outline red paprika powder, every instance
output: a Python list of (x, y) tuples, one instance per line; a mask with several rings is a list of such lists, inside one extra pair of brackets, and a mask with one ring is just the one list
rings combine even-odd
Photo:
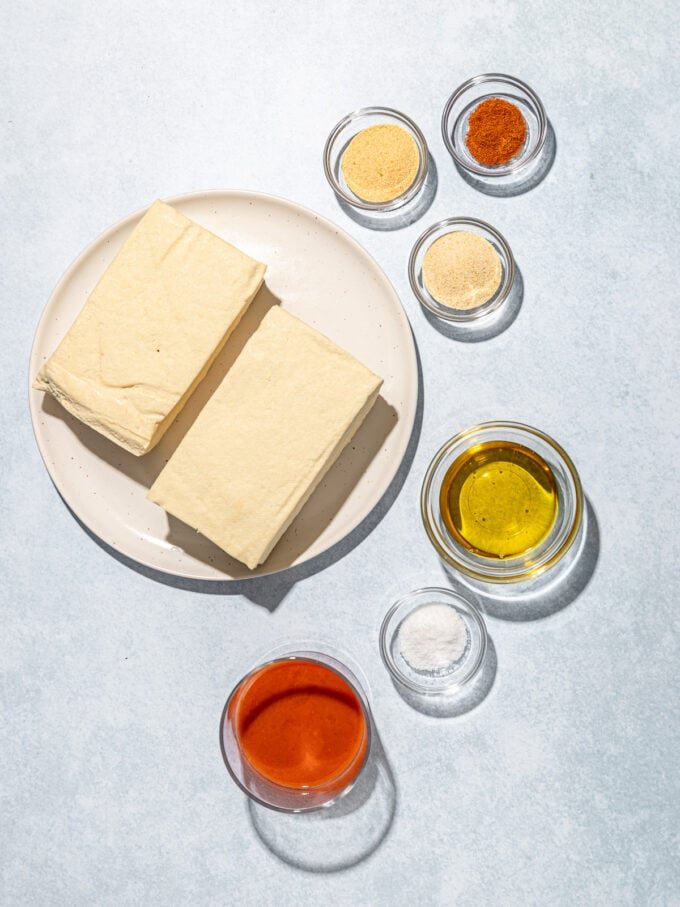
[(520, 110), (513, 104), (500, 98), (488, 98), (480, 103), (470, 115), (466, 137), (466, 144), (472, 156), (480, 163), (486, 166), (498, 166), (506, 163), (516, 156), (525, 143), (527, 130), (526, 122)]

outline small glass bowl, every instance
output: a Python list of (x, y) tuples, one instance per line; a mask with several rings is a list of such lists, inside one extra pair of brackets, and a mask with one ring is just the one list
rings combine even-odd
[[(410, 592), (393, 604), (384, 617), (380, 632), (380, 651), (383, 662), (394, 680), (411, 691), (426, 696), (441, 695), (452, 696), (459, 692), (476, 677), (484, 662), (488, 643), (486, 627), (482, 616), (475, 606), (461, 596), (446, 588), (428, 587)], [(433, 672), (416, 671), (402, 655), (399, 646), (399, 631), (404, 620), (412, 612), (428, 604), (444, 604), (455, 610), (465, 623), (468, 638), (465, 650), (460, 659), (452, 664), (450, 669)]]
[[(481, 319), (498, 312), (510, 295), (515, 278), (516, 267), (511, 249), (504, 237), (492, 226), (478, 219), (462, 217), (441, 220), (429, 228), (418, 238), (410, 254), (408, 265), (408, 272), (411, 288), (422, 306), (437, 318), (444, 321), (461, 325), (476, 323)], [(422, 269), (424, 258), (429, 248), (436, 240), (445, 235), (459, 230), (471, 232), (481, 236), (492, 244), (499, 257), (502, 271), (500, 284), (494, 295), (482, 305), (469, 309), (456, 309), (438, 302), (429, 292), (424, 282)]]
[[(423, 188), (426, 180), (429, 163), (429, 154), (427, 144), (423, 134), (416, 124), (404, 114), (388, 107), (366, 107), (350, 113), (335, 126), (328, 137), (324, 150), (324, 171), (329, 184), (339, 199), (356, 209), (372, 212), (391, 212), (413, 201)], [(349, 188), (344, 178), (341, 165), (343, 155), (349, 143), (359, 132), (368, 127), (383, 124), (390, 124), (399, 126), (406, 130), (416, 142), (419, 154), (419, 168), (414, 181), (404, 193), (387, 202), (370, 202), (359, 197)]]
[[(352, 789), (366, 766), (371, 751), (372, 735), (372, 718), (367, 696), (355, 672), (328, 647), (315, 645), (307, 649), (305, 644), (289, 643), (271, 650), (240, 678), (229, 695), (222, 714), (220, 729), (220, 743), (225, 764), (232, 778), (245, 794), (254, 801), (273, 810), (288, 813), (306, 812), (331, 806)], [(317, 786), (289, 787), (272, 782), (252, 767), (240, 745), (235, 720), (237, 714), (239, 694), (249, 679), (263, 668), (282, 661), (297, 659), (315, 662), (337, 673), (353, 690), (361, 706), (365, 724), (365, 734), (354, 759), (340, 775)]]
[[(455, 163), (468, 172), (482, 178), (495, 180), (505, 177), (512, 177), (538, 159), (546, 140), (548, 125), (546, 113), (538, 96), (527, 84), (512, 76), (496, 73), (488, 73), (473, 77), (458, 87), (448, 99), (442, 115), (442, 138)], [(504, 164), (492, 167), (481, 163), (470, 154), (465, 141), (470, 116), (482, 100), (494, 97), (504, 99), (518, 107), (524, 117), (527, 127), (527, 135), (524, 146), (516, 156)]]
[[(436, 551), (446, 564), (474, 586), (479, 583), (482, 589), (491, 585), (530, 582), (552, 570), (561, 562), (579, 536), (582, 525), (584, 507), (582, 487), (576, 468), (566, 452), (551, 438), (539, 430), (523, 424), (511, 422), (489, 422), (480, 424), (459, 433), (444, 444), (434, 457), (427, 470), (421, 490), (421, 515), (426, 532)], [(557, 485), (558, 507), (554, 526), (545, 540), (523, 556), (504, 559), (488, 558), (468, 550), (455, 540), (448, 531), (441, 514), (439, 500), (441, 486), (449, 467), (467, 449), (487, 441), (508, 441), (520, 444), (536, 452), (550, 466)]]

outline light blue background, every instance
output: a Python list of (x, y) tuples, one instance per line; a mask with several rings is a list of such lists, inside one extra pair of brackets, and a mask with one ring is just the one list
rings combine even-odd
[[(8, 904), (611, 904), (678, 904), (677, 815), (678, 406), (678, 13), (674, 3), (450, 2), (408, 3), (10, 2), (0, 4), (0, 284), (2, 288), (1, 406), (2, 717), (1, 900)], [(397, 502), (365, 541), (329, 568), (289, 587), (285, 576), (255, 584), (246, 594), (202, 594), (161, 584), (120, 564), (76, 524), (51, 484), (33, 441), (26, 400), (28, 351), (41, 310), (64, 267), (104, 228), (158, 196), (211, 187), (253, 188), (292, 198), (334, 219), (367, 247), (394, 282), (414, 328), (424, 372), (424, 418), (417, 454)], [(377, 655), (380, 617), (395, 595), (444, 577), (419, 525), (418, 496), (423, 471), (439, 443), (466, 425), (494, 417), (530, 422), (555, 435), (573, 455), (598, 518), (601, 539), (597, 570), (579, 598), (554, 616), (527, 624), (488, 619), (498, 658), (496, 682), (483, 704), (463, 717), (439, 721), (412, 710), (396, 695)], [(285, 635), (325, 636), (353, 653), (368, 675), (378, 727), (396, 778), (399, 800), (391, 833), (367, 861), (335, 875), (311, 875), (281, 863), (255, 837), (243, 797), (227, 776), (217, 744), (217, 724), (235, 665)], [(433, 221), (460, 213), (485, 218), (506, 234), (522, 270), (526, 296), (517, 320), (503, 335), (480, 345), (449, 341), (426, 321), (407, 284), (406, 261), (415, 237)], [(439, 169), (439, 194), (422, 221), (394, 233), (370, 232), (343, 214), (324, 180), (320, 156), (329, 128), (347, 111), (369, 104), (388, 104), (409, 113), (424, 130)], [(532, 192), (509, 200), (474, 192), (454, 171), (438, 132), (441, 109), (452, 89), (470, 75), (489, 70), (514, 73), (537, 88), (556, 132), (558, 157), (546, 180)]]

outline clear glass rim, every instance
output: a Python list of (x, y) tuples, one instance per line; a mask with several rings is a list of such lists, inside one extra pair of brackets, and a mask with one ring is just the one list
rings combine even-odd
[[(220, 748), (224, 763), (233, 781), (249, 799), (269, 809), (284, 813), (293, 813), (308, 812), (328, 808), (350, 792), (365, 768), (371, 751), (373, 735), (371, 713), (363, 691), (349, 679), (323, 660), (325, 652), (301, 649), (299, 652), (279, 655), (263, 661), (251, 669), (236, 682), (230, 692), (222, 712), (219, 726)], [(365, 736), (362, 742), (366, 745), (363, 757), (351, 780), (337, 794), (320, 804), (286, 807), (270, 803), (249, 790), (233, 770), (224, 745), (224, 730), (231, 703), (239, 688), (256, 673), (274, 664), (293, 660), (304, 660), (313, 662), (333, 672), (349, 685), (360, 703), (365, 726)], [(262, 778), (273, 788), (289, 795), (297, 793), (311, 794), (322, 791), (342, 778), (354, 766), (347, 767), (334, 778), (318, 785), (295, 788), (277, 784), (271, 781), (254, 769), (239, 745), (239, 750), (244, 760), (255, 774)], [(345, 667), (354, 677), (354, 672), (334, 655), (329, 656)]]
[[(542, 575), (560, 561), (569, 550), (577, 537), (582, 523), (584, 506), (582, 487), (577, 470), (568, 454), (554, 439), (540, 430), (522, 423), (505, 421), (493, 421), (477, 424), (458, 433), (443, 444), (434, 456), (428, 467), (422, 484), (420, 501), (421, 517), (428, 538), (442, 560), (455, 570), (475, 580), (492, 584), (503, 584), (519, 582)], [(470, 440), (473, 444), (477, 435), (494, 430), (509, 430), (524, 435), (527, 441), (536, 438), (549, 447), (555, 455), (571, 480), (573, 487), (573, 512), (560, 544), (553, 551), (549, 547), (539, 559), (522, 569), (521, 564), (516, 568), (508, 561), (495, 563), (466, 551), (470, 564), (457, 555), (453, 542), (448, 545), (444, 543), (430, 516), (430, 502), (435, 472), (452, 449), (463, 441)]]
[[(485, 622), (478, 608), (466, 598), (450, 589), (435, 586), (416, 589), (402, 596), (392, 604), (386, 613), (381, 624), (379, 638), (379, 648), (382, 661), (391, 676), (399, 683), (416, 693), (427, 696), (440, 696), (454, 695), (474, 679), (483, 665), (488, 645), (488, 634)], [(464, 608), (476, 625), (480, 633), (480, 649), (474, 662), (464, 677), (444, 686), (440, 689), (435, 689), (420, 684), (405, 676), (399, 669), (392, 656), (388, 642), (388, 630), (391, 622), (399, 610), (410, 604), (414, 597), (421, 595), (427, 597), (431, 596), (435, 602), (439, 599), (454, 600), (463, 604)]]
[[(417, 195), (424, 185), (429, 165), (429, 152), (426, 140), (420, 128), (405, 114), (395, 109), (387, 107), (364, 107), (356, 110), (348, 114), (339, 121), (331, 131), (326, 141), (323, 154), (323, 162), (326, 179), (337, 196), (354, 208), (368, 211), (381, 212), (394, 210), (404, 205)], [(387, 202), (369, 202), (347, 193), (338, 182), (333, 171), (332, 160), (332, 150), (336, 140), (343, 129), (359, 118), (372, 115), (389, 117), (400, 121), (412, 134), (418, 147), (419, 155), (419, 167), (415, 180), (402, 194)]]
[[(470, 217), (452, 217), (437, 222), (424, 231), (416, 241), (410, 253), (408, 264), (408, 276), (412, 291), (422, 306), (439, 319), (459, 324), (468, 324), (497, 312), (509, 296), (515, 279), (516, 267), (512, 251), (505, 237), (494, 227), (488, 223), (479, 219)], [(503, 282), (492, 299), (472, 309), (459, 311), (452, 308), (450, 312), (442, 303), (441, 308), (435, 307), (427, 296), (421, 292), (416, 276), (416, 263), (421, 251), (434, 234), (447, 227), (462, 227), (476, 227), (490, 234), (501, 248), (507, 265)]]
[[(510, 176), (525, 168), (537, 158), (543, 148), (547, 135), (547, 116), (541, 100), (536, 93), (528, 84), (517, 78), (503, 73), (485, 73), (470, 78), (456, 88), (447, 101), (442, 114), (441, 127), (443, 141), (454, 161), (467, 171), (488, 179), (496, 179)], [(452, 142), (449, 125), (452, 109), (461, 97), (471, 88), (489, 81), (502, 82), (522, 91), (528, 96), (534, 106), (539, 125), (539, 132), (536, 147), (525, 157), (521, 157), (513, 164), (512, 162), (496, 171), (476, 165), (459, 155)]]

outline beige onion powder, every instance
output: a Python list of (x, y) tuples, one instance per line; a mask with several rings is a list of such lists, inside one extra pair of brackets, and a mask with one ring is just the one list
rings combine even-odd
[(482, 305), (494, 296), (501, 282), (502, 270), (500, 257), (491, 243), (477, 234), (460, 230), (443, 235), (430, 246), (424, 256), (422, 268), (424, 284), (430, 294), (441, 304), (454, 309), (468, 310)]

